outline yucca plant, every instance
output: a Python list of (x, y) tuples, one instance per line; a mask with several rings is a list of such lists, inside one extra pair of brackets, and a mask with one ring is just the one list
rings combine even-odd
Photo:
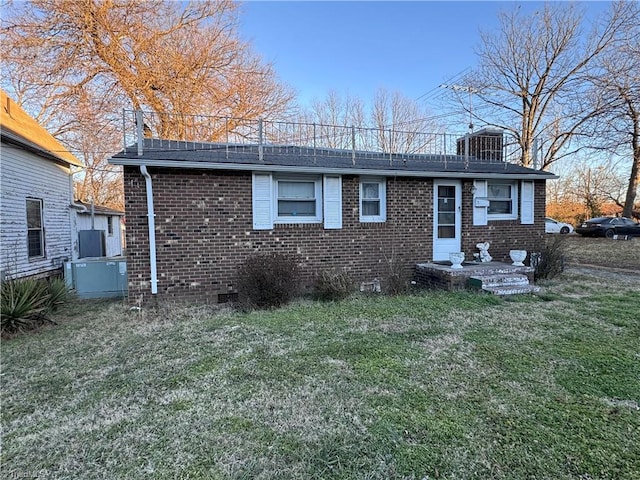
[(48, 281), (48, 292), (50, 296), (48, 303), (49, 307), (51, 311), (55, 311), (62, 305), (70, 300), (71, 294), (70, 290), (63, 279), (59, 278), (53, 278)]
[(50, 301), (51, 297), (47, 282), (39, 279), (11, 279), (2, 281), (0, 289), (0, 321), (2, 333), (13, 333), (20, 330), (31, 328), (46, 319), (46, 315), (51, 309)]

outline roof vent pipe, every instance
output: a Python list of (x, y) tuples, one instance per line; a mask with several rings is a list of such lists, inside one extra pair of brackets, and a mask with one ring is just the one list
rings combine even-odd
[(152, 185), (152, 180), (150, 175), (147, 170), (146, 165), (140, 165), (140, 171), (145, 178), (146, 186), (148, 226), (149, 234), (150, 267), (151, 279), (151, 292), (153, 295), (157, 294), (157, 276), (156, 253), (155, 224), (155, 218)]

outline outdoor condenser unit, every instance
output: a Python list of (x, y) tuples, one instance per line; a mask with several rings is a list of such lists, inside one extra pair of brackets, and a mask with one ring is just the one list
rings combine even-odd
[(105, 246), (104, 231), (95, 229), (90, 230), (81, 230), (78, 232), (79, 248), (79, 258), (92, 257), (103, 257), (105, 254)]
[(124, 297), (128, 295), (127, 276), (127, 264), (125, 259), (108, 259), (103, 258), (99, 259), (84, 259), (65, 263), (64, 275), (67, 286), (74, 289), (80, 298), (97, 298)]

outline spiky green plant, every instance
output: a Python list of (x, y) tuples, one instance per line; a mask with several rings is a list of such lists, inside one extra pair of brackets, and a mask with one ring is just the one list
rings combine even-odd
[(46, 319), (46, 315), (51, 309), (50, 301), (51, 295), (46, 281), (39, 279), (11, 279), (2, 281), (0, 303), (1, 329), (2, 333), (13, 333), (22, 330), (31, 328)]
[(63, 279), (59, 278), (53, 278), (48, 281), (48, 292), (50, 296), (48, 304), (51, 311), (55, 311), (62, 305), (66, 303), (70, 300), (72, 294), (70, 290)]

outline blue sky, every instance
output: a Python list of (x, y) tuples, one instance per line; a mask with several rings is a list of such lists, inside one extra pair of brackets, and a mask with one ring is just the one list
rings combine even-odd
[[(396, 2), (366, 1), (346, 2), (336, 1), (314, 2), (292, 1), (279, 2), (267, 1), (249, 1), (242, 4), (240, 16), (241, 36), (252, 43), (254, 49), (266, 61), (273, 63), (280, 79), (294, 88), (303, 104), (315, 98), (324, 98), (331, 89), (343, 94), (349, 93), (369, 102), (379, 88), (398, 91), (408, 98), (428, 100), (438, 93), (438, 86), (443, 83), (455, 83), (455, 77), (466, 69), (476, 65), (475, 51), (480, 41), (479, 31), (491, 31), (497, 24), (497, 11), (509, 10), (519, 3), (524, 10), (533, 12), (542, 5), (538, 2)], [(609, 2), (591, 2), (584, 5), (592, 13), (608, 8)]]

